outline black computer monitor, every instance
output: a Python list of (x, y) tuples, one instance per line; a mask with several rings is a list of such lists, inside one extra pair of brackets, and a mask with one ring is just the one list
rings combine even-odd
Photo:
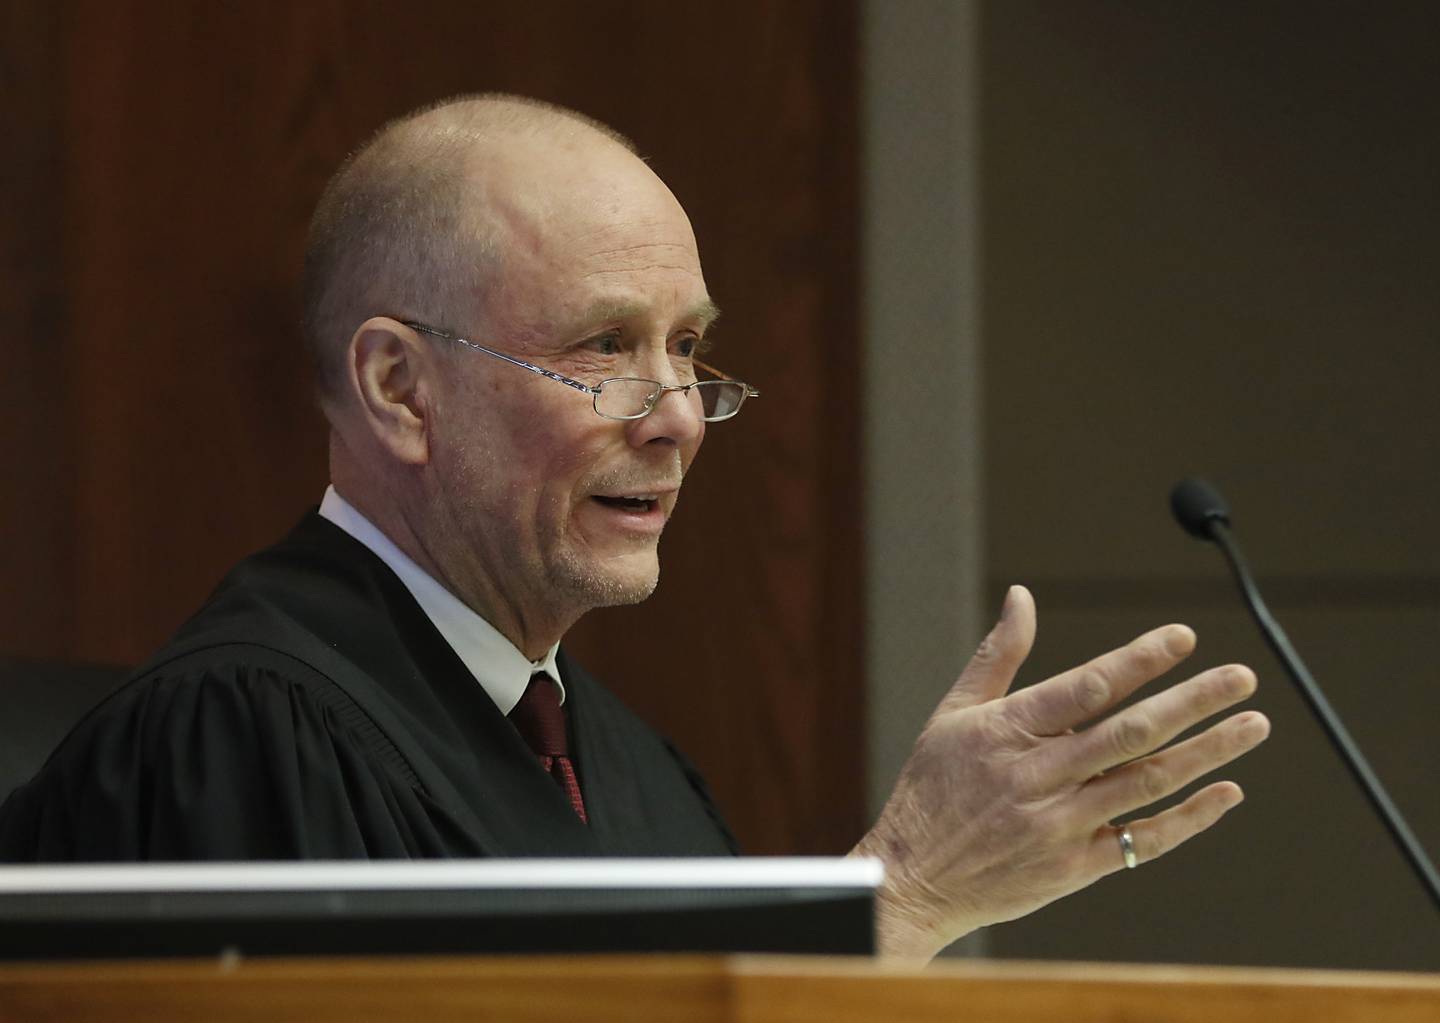
[(746, 858), (730, 859), (600, 860), (595, 859), (26, 866), (0, 867), (0, 959), (20, 959), (373, 954), (730, 952), (871, 954), (874, 949), (874, 895), (883, 873), (878, 861), (856, 859)]

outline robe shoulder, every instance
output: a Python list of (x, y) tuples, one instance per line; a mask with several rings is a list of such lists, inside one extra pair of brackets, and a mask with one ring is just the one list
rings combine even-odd
[(0, 861), (214, 860), (414, 857), (727, 855), (736, 846), (696, 768), (562, 653), (572, 742), (590, 822), (582, 825), (562, 792), (395, 575), (372, 552), (313, 513), (282, 542), (241, 562), (161, 652), (77, 725), (36, 777), (0, 806)]
[(189, 652), (146, 671), (98, 705), (72, 731), (33, 780), (15, 791), (0, 809), (0, 860), (64, 862), (391, 857), (421, 855), (472, 855), (445, 814), (428, 798), (404, 756), (340, 687), (295, 656), (254, 644), (228, 643)]

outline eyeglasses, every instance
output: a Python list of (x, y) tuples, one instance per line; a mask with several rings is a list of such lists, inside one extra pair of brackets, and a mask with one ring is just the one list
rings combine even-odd
[(593, 396), (593, 410), (603, 418), (626, 421), (643, 418), (653, 412), (665, 391), (681, 392), (696, 406), (704, 422), (724, 421), (735, 416), (747, 398), (759, 396), (759, 392), (744, 382), (734, 380), (699, 360), (692, 360), (695, 365), (719, 379), (702, 380), (683, 385), (668, 385), (649, 379), (625, 377), (607, 378), (592, 386), (460, 337), (410, 320), (403, 324), (416, 331), (452, 341), (471, 349), (481, 352)]

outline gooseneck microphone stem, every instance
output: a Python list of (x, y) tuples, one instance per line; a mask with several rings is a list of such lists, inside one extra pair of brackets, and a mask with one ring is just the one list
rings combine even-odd
[(1257, 621), (1268, 645), (1285, 668), (1341, 758), (1387, 828), (1436, 906), (1440, 910), (1440, 878), (1419, 842), (1311, 675), (1281, 627), (1271, 614), (1250, 573), (1243, 556), (1226, 523), (1220, 517), (1210, 517), (1204, 527), (1224, 553), (1245, 600)]

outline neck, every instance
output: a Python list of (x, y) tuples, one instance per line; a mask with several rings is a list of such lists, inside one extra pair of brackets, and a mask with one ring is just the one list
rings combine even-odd
[(338, 474), (332, 485), (341, 496), (422, 570), (492, 626), (529, 660), (542, 660), (579, 616), (563, 621), (525, 613), (505, 599), (504, 593), (479, 570), (466, 571), (469, 561), (462, 550), (452, 550), (454, 543), (436, 542), (426, 538), (460, 535), (452, 531), (427, 529), (423, 519), (408, 513), (402, 504), (386, 499), (372, 488), (357, 488)]

